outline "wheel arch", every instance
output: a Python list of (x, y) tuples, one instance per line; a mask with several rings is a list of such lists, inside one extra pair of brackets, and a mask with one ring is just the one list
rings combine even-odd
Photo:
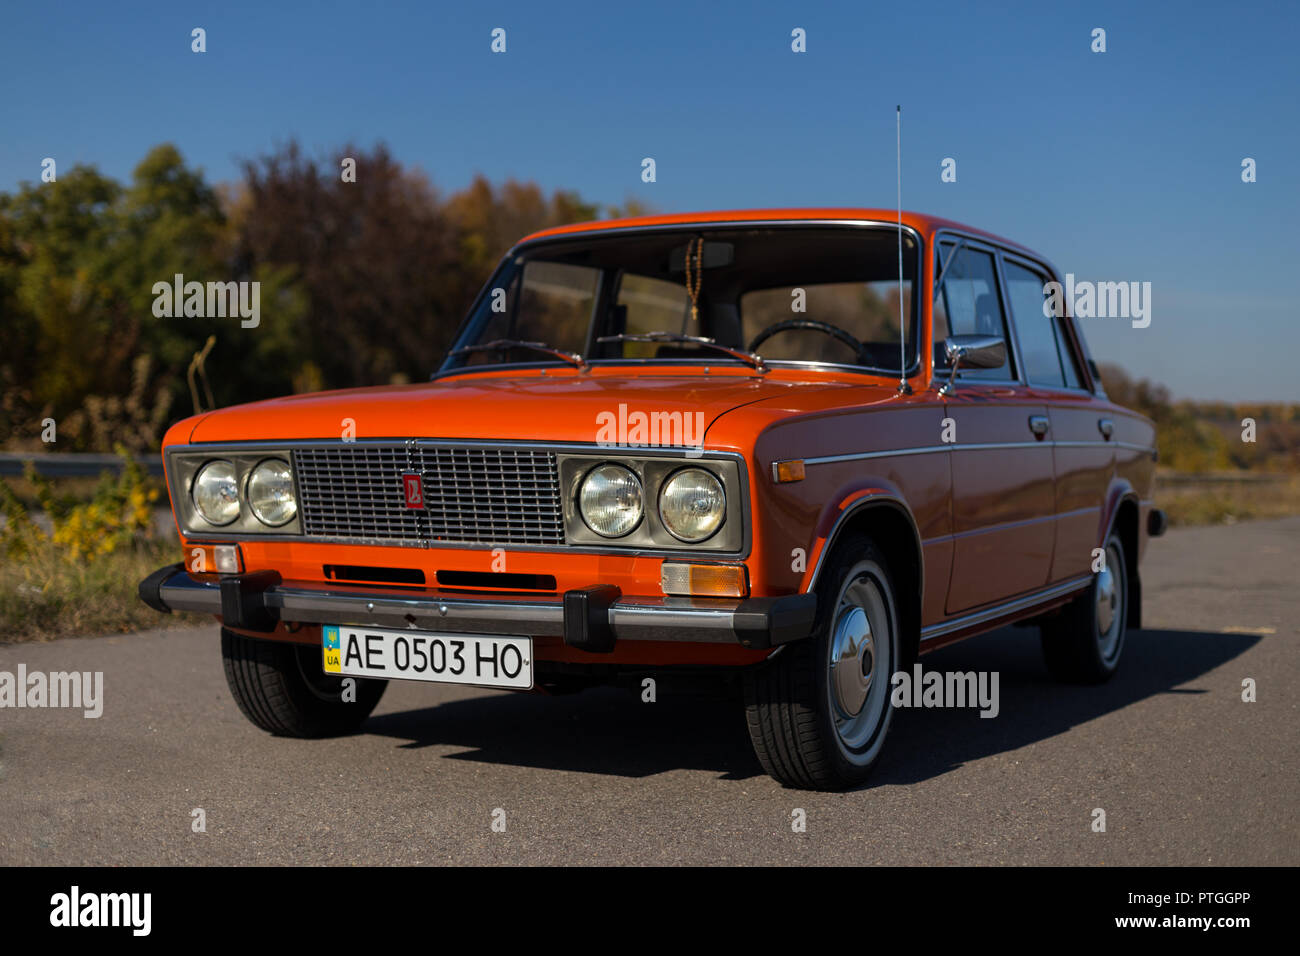
[(1112, 531), (1118, 536), (1125, 553), (1128, 604), (1125, 623), (1132, 629), (1140, 629), (1142, 625), (1142, 604), (1141, 581), (1138, 567), (1140, 548), (1140, 503), (1138, 495), (1126, 482), (1115, 488), (1112, 493), (1108, 520), (1098, 545), (1103, 548)]
[(871, 539), (884, 554), (895, 589), (900, 619), (901, 656), (900, 669), (909, 668), (919, 652), (922, 606), (924, 591), (924, 561), (920, 535), (911, 511), (901, 497), (886, 491), (872, 490), (857, 495), (843, 503), (828, 532), (803, 589), (807, 593), (815, 588), (831, 553), (847, 535), (858, 534)]

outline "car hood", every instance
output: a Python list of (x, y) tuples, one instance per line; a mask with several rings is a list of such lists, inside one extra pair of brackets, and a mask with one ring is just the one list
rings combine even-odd
[[(600, 429), (635, 427), (636, 415), (682, 415), (687, 441), (661, 439), (660, 444), (698, 443), (711, 424), (726, 412), (756, 402), (832, 387), (728, 371), (656, 374), (596, 368), (582, 375), (562, 371), (544, 375), (471, 375), (412, 385), (349, 389), (268, 400), (217, 410), (197, 420), (188, 439), (193, 442), (262, 440), (337, 439), (351, 426), (357, 439), (422, 437), (476, 440), (608, 442), (611, 436)], [(616, 435), (615, 442), (641, 443)]]

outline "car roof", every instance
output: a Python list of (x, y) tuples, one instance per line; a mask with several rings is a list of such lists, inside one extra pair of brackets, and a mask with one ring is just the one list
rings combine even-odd
[[(659, 227), (741, 223), (798, 221), (827, 222), (866, 220), (894, 223), (900, 218), (897, 210), (855, 207), (817, 207), (811, 208), (730, 210), (681, 213), (591, 221), (545, 229), (526, 236), (519, 244), (552, 238), (593, 235), (612, 230), (654, 229)], [(939, 217), (905, 210), (901, 215), (903, 224), (912, 227), (926, 237), (939, 230), (950, 229), (971, 234), (1022, 252), (1037, 260), (1043, 257), (1020, 244), (984, 230)]]

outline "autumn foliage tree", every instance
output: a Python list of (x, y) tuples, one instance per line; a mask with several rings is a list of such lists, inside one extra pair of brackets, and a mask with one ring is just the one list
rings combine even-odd
[[(0, 322), (6, 346), (0, 352), (0, 446), (40, 444), (41, 421), (52, 417), (59, 425), (57, 448), (109, 450), (120, 439), (135, 449), (158, 444), (153, 426), (195, 411), (185, 372), (212, 336), (203, 370), (217, 406), (299, 391), (422, 380), (437, 366), (463, 313), (503, 252), (523, 234), (540, 228), (596, 217), (601, 211), (568, 192), (545, 193), (534, 184), (511, 182), (496, 187), (480, 177), (462, 191), (443, 198), (421, 172), (401, 166), (384, 147), (344, 149), (313, 159), (293, 142), (244, 164), (241, 182), (214, 187), (168, 143), (151, 150), (124, 186), (85, 165), (66, 170), (52, 183), (25, 183), (13, 194), (0, 193)], [(180, 274), (187, 280), (260, 282), (260, 323), (244, 329), (236, 319), (155, 315), (153, 287)], [(343, 159), (356, 163), (345, 177)]]
[[(382, 146), (366, 152), (349, 146), (323, 161), (312, 161), (293, 143), (273, 154), (245, 164), (245, 188), (234, 209), (240, 257), (248, 263), (271, 263), (288, 268), (308, 300), (295, 343), (301, 355), (293, 381), (298, 390), (422, 380), (436, 367), (470, 301), (506, 249), (523, 234), (543, 227), (597, 217), (598, 209), (565, 192), (545, 196), (536, 185), (510, 182), (496, 189), (480, 176), (469, 188), (442, 201), (424, 174), (401, 167)], [(343, 176), (345, 158), (355, 160), (355, 182)]]

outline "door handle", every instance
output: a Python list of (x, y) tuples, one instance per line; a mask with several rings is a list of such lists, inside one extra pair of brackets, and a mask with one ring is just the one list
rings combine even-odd
[(1029, 427), (1035, 436), (1042, 438), (1048, 430), (1049, 426), (1049, 421), (1048, 416), (1034, 415), (1029, 417), (1028, 421)]
[(1098, 426), (1099, 430), (1106, 440), (1110, 439), (1114, 430), (1114, 423), (1111, 419), (1103, 418), (1098, 421)]

